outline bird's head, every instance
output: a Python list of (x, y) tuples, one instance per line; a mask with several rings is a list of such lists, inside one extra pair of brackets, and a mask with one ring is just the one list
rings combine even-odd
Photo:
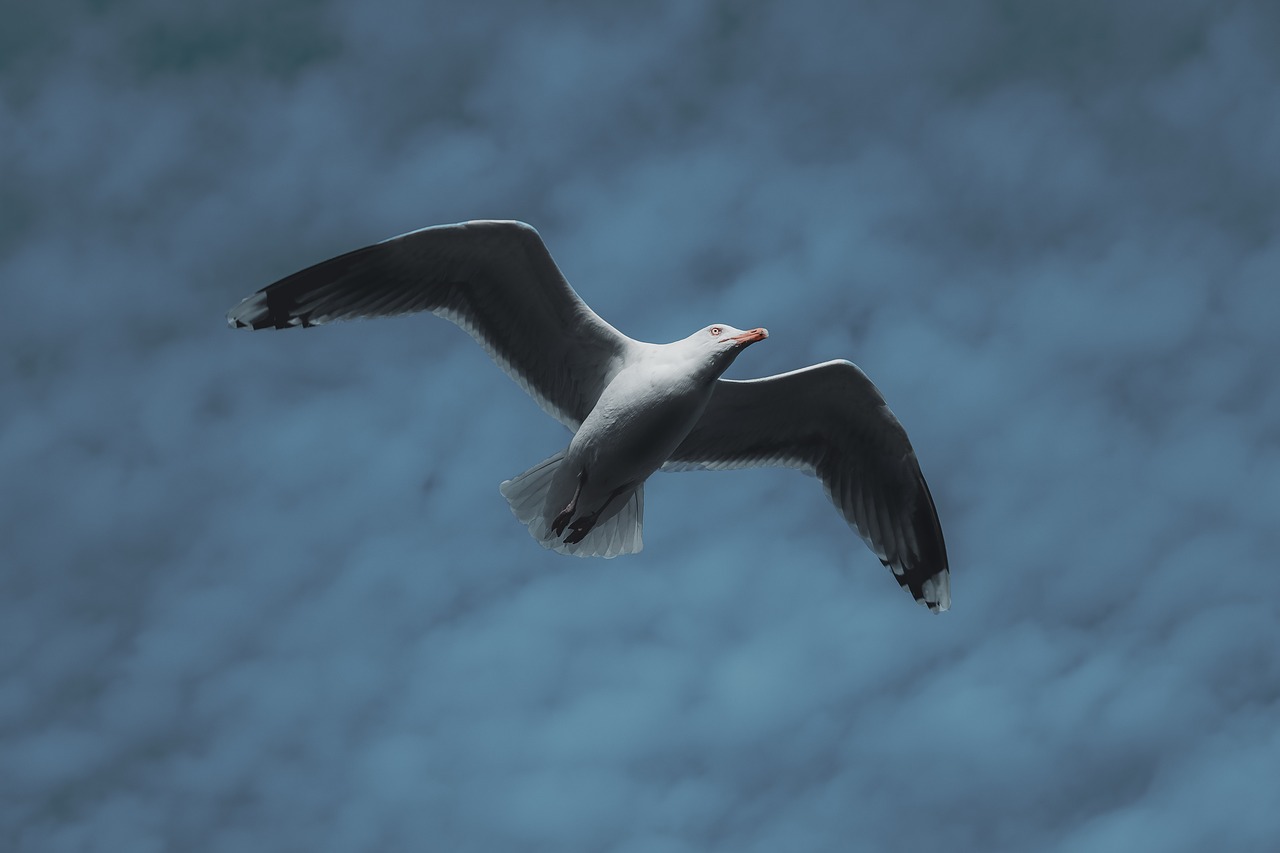
[(740, 352), (751, 344), (769, 337), (766, 329), (760, 328), (744, 331), (722, 323), (708, 325), (685, 340), (686, 345), (704, 359), (707, 366), (716, 378), (726, 370)]

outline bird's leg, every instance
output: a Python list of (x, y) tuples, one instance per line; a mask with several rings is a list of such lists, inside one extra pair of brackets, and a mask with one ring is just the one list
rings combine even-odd
[(579, 474), (577, 487), (573, 496), (567, 505), (554, 519), (551, 526), (557, 537), (561, 536), (577, 508), (577, 502), (586, 479), (586, 472), (585, 467)]
[(581, 517), (569, 525), (571, 531), (564, 539), (565, 544), (575, 544), (581, 541), (594, 527), (600, 515), (614, 499), (631, 487), (630, 482), (617, 488), (611, 493), (599, 509), (592, 513)]

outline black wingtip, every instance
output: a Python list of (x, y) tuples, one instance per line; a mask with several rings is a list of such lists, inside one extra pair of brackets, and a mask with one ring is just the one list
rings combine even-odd
[(264, 293), (260, 291), (244, 299), (229, 311), (227, 315), (228, 326), (232, 328), (260, 329), (265, 325), (270, 313), (267, 307)]
[(283, 299), (267, 290), (262, 290), (243, 300), (227, 314), (228, 327), (256, 330), (268, 328), (282, 329), (298, 327), (307, 328), (318, 324), (313, 320), (311, 312), (296, 313), (291, 306), (285, 305)]
[(911, 521), (919, 551), (906, 553), (900, 574), (895, 570), (894, 574), (900, 585), (907, 589), (915, 599), (935, 613), (943, 612), (949, 609), (951, 603), (948, 560), (945, 542), (933, 498), (922, 475), (918, 475), (919, 493), (925, 500), (918, 500)]

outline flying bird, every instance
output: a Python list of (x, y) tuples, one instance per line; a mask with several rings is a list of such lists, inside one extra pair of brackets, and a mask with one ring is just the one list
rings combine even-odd
[(760, 379), (737, 381), (720, 377), (745, 348), (769, 337), (764, 327), (743, 330), (718, 322), (670, 344), (654, 344), (630, 339), (594, 313), (568, 284), (534, 228), (516, 221), (473, 221), (420, 229), (339, 256), (287, 276), (241, 301), (227, 316), (229, 326), (249, 329), (307, 327), (338, 320), (429, 311), (462, 327), (544, 410), (574, 432), (568, 447), (499, 486), (516, 517), (543, 546), (565, 554), (608, 558), (640, 551), (645, 480), (657, 470), (717, 470), (761, 466), (791, 467), (816, 476), (846, 521), (917, 601), (938, 613), (950, 606), (948, 560), (935, 506), (906, 433), (871, 380), (850, 361), (835, 360)]

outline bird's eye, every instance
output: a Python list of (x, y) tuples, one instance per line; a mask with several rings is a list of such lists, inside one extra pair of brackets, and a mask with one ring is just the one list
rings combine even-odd
[(715, 326), (710, 329), (710, 334), (713, 336), (718, 336), (722, 333), (722, 328), (718, 326)]

